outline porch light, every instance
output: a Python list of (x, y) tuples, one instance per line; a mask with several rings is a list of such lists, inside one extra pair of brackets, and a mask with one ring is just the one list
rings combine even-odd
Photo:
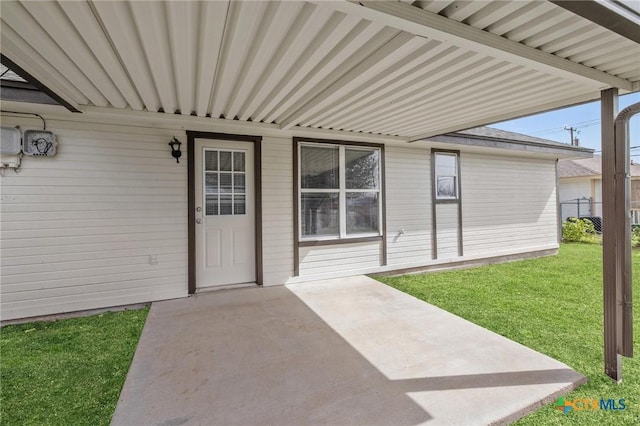
[(179, 141), (174, 137), (173, 138), (168, 144), (171, 148), (171, 152), (172, 156), (176, 159), (177, 163), (179, 163), (179, 158), (181, 157), (182, 153), (180, 149), (181, 146), (181, 142)]

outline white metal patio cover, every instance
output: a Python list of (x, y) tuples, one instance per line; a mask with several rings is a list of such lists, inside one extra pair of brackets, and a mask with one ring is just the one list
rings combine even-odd
[(90, 114), (147, 111), (207, 117), (212, 121), (234, 119), (270, 128), (291, 129), (296, 126), (378, 134), (409, 141), (596, 99), (604, 88), (618, 88), (621, 93), (640, 90), (640, 31), (638, 14), (615, 1), (574, 2), (574, 13), (558, 5), (566, 2), (534, 1), (446, 1), (402, 2), (295, 1), (131, 2), (2, 1), (0, 49), (4, 60), (25, 71), (76, 110)]

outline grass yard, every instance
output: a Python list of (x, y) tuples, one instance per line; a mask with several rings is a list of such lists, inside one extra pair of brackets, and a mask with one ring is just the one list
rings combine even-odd
[(0, 331), (0, 425), (108, 425), (113, 413), (149, 309), (138, 310), (109, 313), (89, 317), (60, 320), (53, 322), (39, 322), (3, 327)]
[(624, 411), (575, 411), (564, 414), (549, 405), (519, 420), (517, 425), (640, 425), (640, 251), (633, 251), (634, 287), (634, 350), (636, 358), (623, 358), (623, 383), (617, 386), (603, 372), (603, 318), (601, 268), (602, 247), (597, 245), (563, 244), (558, 256), (449, 272), (393, 277), (375, 277), (381, 281), (563, 362), (588, 377), (589, 382), (566, 396), (566, 399), (588, 398), (593, 399), (625, 399), (628, 408)]

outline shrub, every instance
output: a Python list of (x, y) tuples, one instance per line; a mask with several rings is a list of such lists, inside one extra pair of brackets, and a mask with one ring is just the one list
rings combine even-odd
[(632, 239), (631, 237), (632, 243), (632, 247), (635, 248), (640, 248), (640, 227), (636, 226), (634, 226), (632, 230)]
[(600, 242), (593, 224), (590, 220), (573, 218), (568, 218), (568, 221), (563, 222), (562, 229), (563, 229), (562, 236), (564, 242), (579, 242), (593, 244)]

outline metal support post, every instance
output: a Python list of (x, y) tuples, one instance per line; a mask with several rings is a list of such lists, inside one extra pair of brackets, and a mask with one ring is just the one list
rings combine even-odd
[(603, 292), (604, 314), (604, 343), (605, 373), (614, 380), (618, 381), (622, 380), (621, 369), (621, 360), (618, 354), (619, 341), (616, 298), (617, 292), (616, 283), (617, 279), (616, 266), (617, 251), (616, 246), (616, 208), (615, 179), (616, 152), (614, 122), (618, 111), (618, 91), (615, 87), (601, 91), (602, 173), (603, 217)]

